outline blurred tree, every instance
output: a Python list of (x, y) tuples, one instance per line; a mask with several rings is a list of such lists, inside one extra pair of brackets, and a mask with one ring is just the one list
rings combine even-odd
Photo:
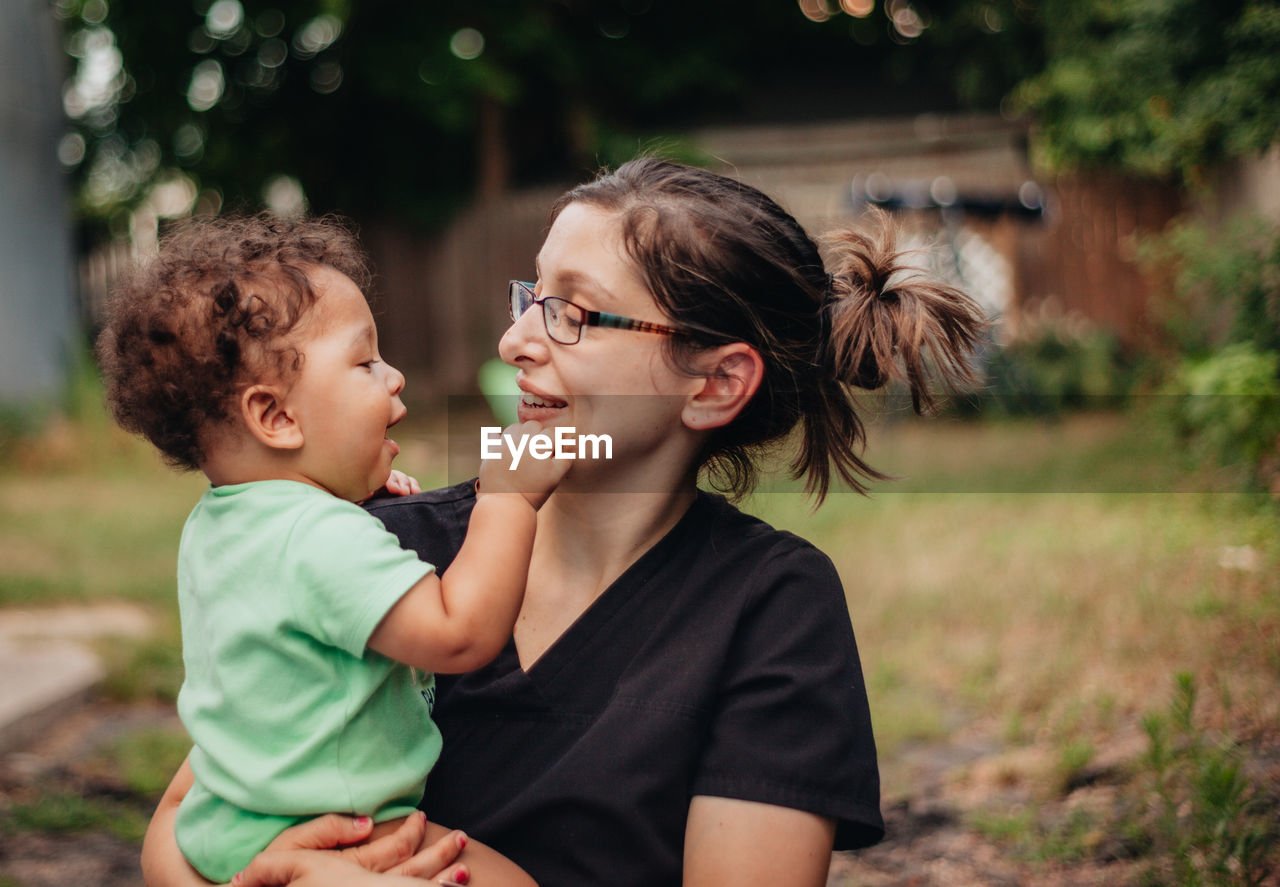
[(1265, 149), (1280, 137), (1280, 3), (1270, 0), (1045, 0), (1040, 5), (1046, 39), (1046, 70), (1018, 87), (1016, 104), (1035, 113), (1040, 124), (1037, 143), (1043, 162), (1055, 169), (1111, 168), (1150, 177), (1197, 181), (1202, 168)]
[(156, 182), (178, 181), (156, 209), (162, 214), (193, 201), (253, 208), (267, 201), (285, 209), (303, 193), (312, 210), (385, 215), (424, 227), (441, 224), (464, 199), (515, 184), (567, 176), (632, 155), (644, 137), (696, 124), (747, 119), (823, 118), (996, 106), (1012, 84), (1040, 68), (1039, 21), (1027, 0), (738, 0), (501, 0), (406, 3), (389, 0), (204, 0), (175, 4), (122, 0), (52, 0), (66, 26), (68, 51), (79, 61), (65, 98), (77, 130), (67, 137), (78, 166), (82, 210), (87, 218), (123, 224), (125, 210), (154, 197)]

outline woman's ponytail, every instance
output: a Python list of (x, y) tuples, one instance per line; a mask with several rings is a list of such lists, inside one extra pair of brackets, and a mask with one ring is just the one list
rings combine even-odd
[(824, 237), (830, 277), (821, 317), (817, 355), (818, 371), (804, 398), (801, 446), (791, 466), (793, 477), (805, 477), (806, 489), (820, 504), (829, 489), (833, 469), (850, 489), (865, 494), (869, 481), (887, 479), (862, 458), (866, 432), (850, 389), (877, 390), (896, 380), (908, 386), (916, 413), (931, 411), (936, 404), (931, 382), (951, 389), (977, 383), (970, 358), (986, 325), (979, 305), (962, 291), (924, 278), (904, 261), (906, 254), (896, 247), (896, 232), (886, 213), (875, 211), (876, 231), (872, 234), (849, 228)]
[(970, 357), (987, 323), (976, 301), (953, 287), (927, 279), (904, 261), (908, 254), (897, 249), (895, 229), (886, 214), (876, 210), (878, 229), (874, 235), (849, 229), (825, 237), (832, 284), (825, 310), (830, 314), (826, 347), (831, 355), (831, 371), (836, 380), (861, 389), (874, 390), (896, 380), (908, 386), (916, 413), (931, 411), (935, 404), (931, 381), (950, 389), (977, 383)]

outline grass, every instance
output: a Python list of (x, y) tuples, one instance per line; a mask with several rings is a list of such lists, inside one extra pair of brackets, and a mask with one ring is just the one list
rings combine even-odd
[[(1235, 715), (1265, 726), (1280, 723), (1276, 686), (1280, 665), (1280, 515), (1270, 499), (1214, 490), (1214, 475), (1187, 473), (1153, 430), (1130, 415), (1085, 415), (1053, 423), (903, 423), (876, 430), (868, 450), (877, 463), (909, 477), (898, 485), (880, 485), (869, 500), (838, 492), (816, 513), (794, 492), (757, 493), (749, 507), (773, 522), (809, 538), (832, 557), (844, 580), (867, 674), (879, 741), (889, 753), (898, 743), (935, 735), (940, 726), (981, 717), (1017, 726), (1011, 732), (1030, 738), (1055, 734), (1085, 744), (1092, 732), (1138, 716), (1163, 692), (1172, 673), (1187, 670), (1233, 700)], [(1257, 562), (1247, 571), (1221, 565), (1223, 550), (1248, 546)]]
[[(916, 743), (943, 741), (958, 730), (982, 729), (999, 742), (1051, 748), (1043, 776), (1046, 794), (1064, 793), (1112, 733), (1135, 726), (1167, 697), (1174, 673), (1195, 676), (1198, 724), (1223, 735), (1280, 736), (1280, 511), (1272, 499), (1234, 492), (1235, 473), (1189, 468), (1170, 441), (1138, 411), (1040, 421), (898, 421), (874, 426), (868, 453), (874, 464), (903, 478), (877, 487), (871, 499), (835, 491), (816, 513), (792, 485), (773, 481), (744, 507), (813, 541), (833, 559), (844, 581), (867, 678), (888, 799), (912, 791), (898, 754)], [(136, 601), (153, 610), (165, 628), (151, 643), (109, 648), (112, 693), (123, 698), (171, 698), (180, 678), (173, 584), (176, 548), (184, 517), (204, 486), (202, 478), (170, 472), (144, 445), (112, 429), (87, 393), (72, 419), (0, 446), (0, 606), (112, 599)], [(432, 428), (402, 428), (400, 466), (430, 484), (446, 477), (443, 438)], [(1087, 851), (1098, 827), (1082, 814), (1039, 831), (1038, 856), (1071, 859)], [(987, 831), (1027, 835), (1032, 820), (1021, 814), (986, 820)], [(70, 804), (63, 818), (82, 816)]]

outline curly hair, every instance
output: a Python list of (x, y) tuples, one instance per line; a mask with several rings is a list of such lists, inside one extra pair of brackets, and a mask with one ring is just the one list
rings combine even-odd
[(197, 218), (180, 224), (165, 238), (158, 256), (123, 276), (109, 302), (95, 351), (106, 382), (106, 400), (118, 425), (151, 441), (173, 467), (195, 471), (204, 459), (209, 430), (229, 420), (236, 396), (248, 385), (267, 376), (287, 383), (301, 367), (301, 355), (290, 343), (289, 336), (316, 301), (308, 271), (323, 265), (347, 275), (363, 292), (371, 281), (367, 260), (349, 227), (335, 217), (289, 220), (265, 215)]

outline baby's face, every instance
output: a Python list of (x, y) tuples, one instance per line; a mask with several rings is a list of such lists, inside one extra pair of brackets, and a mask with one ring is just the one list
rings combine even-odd
[(380, 359), (376, 328), (368, 304), (357, 286), (341, 272), (320, 266), (309, 274), (318, 299), (298, 330), (295, 345), (302, 354), (302, 368), (284, 398), (303, 434), (296, 467), (307, 479), (338, 496), (353, 501), (362, 500), (385, 484), (399, 446), (387, 437), (388, 429), (404, 417), (406, 409), (399, 396), (405, 382), (403, 374)]

